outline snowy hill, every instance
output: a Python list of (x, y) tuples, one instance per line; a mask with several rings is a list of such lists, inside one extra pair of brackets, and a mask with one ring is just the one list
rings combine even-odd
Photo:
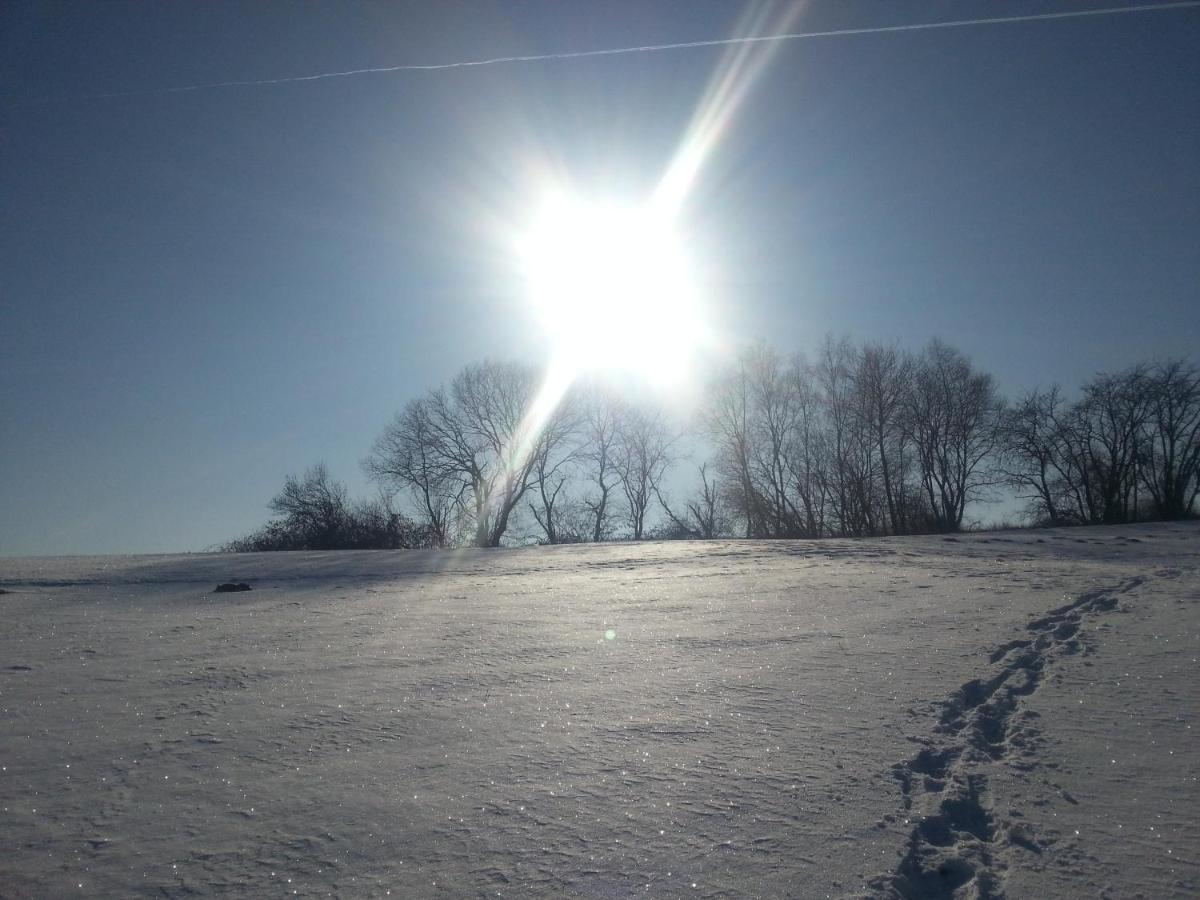
[[(1184, 897), (1200, 895), (1200, 760), (1195, 730), (1200, 709), (1200, 527), (1194, 523), (855, 541), (626, 544), (483, 551), (298, 553), (0, 560), (0, 665), (0, 896), (253, 896), (772, 897), (789, 896)], [(216, 583), (245, 580), (251, 592), (212, 594)]]

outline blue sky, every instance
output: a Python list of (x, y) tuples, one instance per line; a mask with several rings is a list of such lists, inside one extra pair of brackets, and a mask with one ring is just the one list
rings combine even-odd
[[(550, 164), (601, 193), (648, 190), (667, 166), (725, 50), (709, 48), (161, 94), (171, 86), (388, 66), (723, 38), (734, 33), (743, 8), (731, 2), (315, 3), (3, 4), (0, 30), (0, 554), (199, 551), (260, 525), (284, 475), (323, 459), (339, 477), (366, 491), (358, 463), (391, 414), (408, 400), (482, 357), (544, 360), (548, 353), (495, 235), (525, 213), (536, 172)], [(732, 342), (765, 338), (783, 350), (810, 349), (828, 332), (918, 347), (935, 334), (961, 348), (1010, 393), (1200, 348), (1200, 8), (1101, 17), (803, 40), (779, 46), (709, 160), (685, 213), (721, 325)], [(793, 30), (813, 31), (1094, 8), (1102, 3), (845, 2), (805, 4)]]

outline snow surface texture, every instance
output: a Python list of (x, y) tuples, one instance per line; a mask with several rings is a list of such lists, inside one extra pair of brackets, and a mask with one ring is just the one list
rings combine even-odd
[[(857, 541), (669, 543), (454, 552), (366, 552), (0, 560), (0, 897), (197, 896), (824, 897), (1194, 897), (1200, 895), (1200, 758), (1194, 729), (1200, 705), (1200, 527), (1184, 524)], [(250, 583), (251, 592), (212, 594), (225, 581)]]

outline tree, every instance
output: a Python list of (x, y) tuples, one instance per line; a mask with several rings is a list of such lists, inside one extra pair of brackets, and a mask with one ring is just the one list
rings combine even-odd
[[(536, 497), (537, 503), (528, 503), (529, 508), (549, 544), (558, 544), (563, 536), (561, 527), (563, 510), (570, 505), (564, 489), (571, 477), (579, 448), (573, 441), (578, 427), (577, 401), (569, 391), (557, 409), (534, 460), (533, 480), (537, 488)], [(570, 540), (577, 539), (571, 533)]]
[(873, 443), (864, 423), (860, 398), (855, 379), (856, 360), (853, 346), (846, 339), (835, 341), (827, 336), (815, 368), (815, 380), (821, 392), (821, 403), (824, 414), (824, 429), (827, 434), (829, 493), (839, 534), (843, 536), (859, 536), (876, 532), (876, 517), (874, 483), (876, 461)]
[(461, 427), (482, 475), (472, 484), (475, 501), (476, 544), (497, 547), (507, 529), (513, 511), (531, 485), (540, 460), (560, 445), (573, 425), (557, 397), (553, 408), (544, 408), (548, 401), (539, 393), (544, 381), (536, 369), (514, 363), (486, 362), (463, 369), (452, 382), (451, 389)]
[(627, 503), (627, 518), (634, 540), (641, 540), (644, 536), (648, 509), (657, 492), (663, 476), (673, 460), (670, 454), (672, 441), (660, 418), (641, 409), (631, 407), (626, 409), (618, 425), (616, 473)]
[(269, 503), (269, 507), (284, 520), (286, 530), (300, 539), (304, 549), (336, 549), (342, 541), (349, 522), (347, 491), (344, 484), (331, 478), (325, 465), (322, 461), (307, 470), (302, 477), (287, 475), (284, 487)]
[(705, 428), (717, 451), (717, 468), (724, 481), (730, 503), (740, 517), (744, 527), (744, 537), (751, 537), (761, 534), (762, 504), (754, 483), (752, 468), (750, 380), (747, 363), (744, 353), (734, 367), (718, 377), (710, 393), (711, 399), (706, 415)]
[(900, 535), (906, 530), (905, 511), (905, 461), (906, 439), (901, 423), (904, 399), (909, 387), (912, 368), (911, 358), (896, 349), (878, 344), (866, 344), (859, 350), (853, 374), (861, 418), (872, 439), (878, 456), (885, 500), (891, 532)]
[(363, 463), (364, 469), (370, 478), (385, 487), (398, 487), (407, 490), (423, 518), (434, 546), (446, 547), (454, 509), (461, 496), (463, 484), (460, 475), (438, 451), (440, 444), (437, 430), (432, 420), (431, 403), (426, 399), (418, 399), (411, 402), (395, 416), (376, 440), (369, 455)]
[(1150, 386), (1145, 365), (1139, 365), (1119, 373), (1098, 375), (1084, 386), (1083, 395), (1068, 418), (1067, 439), (1074, 453), (1074, 462), (1082, 479), (1089, 522), (1111, 524), (1130, 521), (1136, 518), (1139, 453), (1139, 445), (1149, 413)]
[(960, 530), (967, 502), (985, 497), (985, 489), (994, 482), (987, 466), (999, 444), (999, 419), (1001, 408), (991, 376), (974, 370), (967, 359), (958, 351), (935, 339), (928, 346), (916, 363), (912, 386), (905, 401), (905, 429), (916, 450), (922, 489), (929, 507), (933, 527), (938, 531)]
[[(802, 399), (795, 380), (775, 350), (758, 344), (743, 355), (743, 367), (748, 403), (746, 422), (748, 441), (749, 474), (757, 514), (756, 533), (763, 537), (796, 537), (804, 535), (803, 522), (792, 495), (792, 468), (789, 464), (789, 454), (793, 451), (802, 413)], [(801, 365), (797, 359), (792, 365)]]
[(702, 487), (695, 496), (687, 502), (686, 508), (691, 521), (695, 523), (695, 530), (700, 538), (711, 539), (727, 533), (727, 524), (720, 493), (716, 481), (708, 476), (707, 464), (703, 464), (698, 468)]
[(700, 489), (684, 503), (682, 515), (675, 512), (661, 490), (656, 491), (656, 496), (670, 523), (670, 537), (710, 539), (726, 534), (728, 529), (728, 522), (717, 481), (708, 474), (708, 463), (699, 465)]
[(744, 524), (747, 537), (817, 537), (829, 534), (860, 535), (908, 530), (912, 494), (907, 481), (911, 443), (900, 421), (912, 371), (911, 359), (892, 348), (869, 344), (857, 349), (849, 340), (826, 338), (815, 365), (807, 365), (799, 355), (785, 361), (771, 348), (759, 345), (748, 348), (716, 382), (706, 420), (707, 430), (717, 449), (716, 462), (726, 496)]
[[(1005, 417), (1003, 467), (1007, 481), (1033, 501), (1034, 517), (1051, 523), (1111, 524), (1132, 521), (1147, 514), (1170, 519), (1189, 515), (1200, 488), (1196, 481), (1200, 464), (1200, 372), (1180, 359), (1153, 367), (1138, 365), (1117, 373), (1100, 373), (1084, 385), (1080, 399), (1069, 405), (1061, 401), (1057, 389), (1025, 396)], [(1150, 509), (1139, 508), (1139, 487), (1150, 494)]]
[(998, 469), (1008, 485), (1016, 491), (1018, 497), (1029, 501), (1033, 520), (1051, 525), (1065, 524), (1078, 520), (1078, 512), (1072, 513), (1072, 494), (1077, 495), (1077, 481), (1071, 463), (1072, 457), (1067, 453), (1063, 425), (1063, 404), (1056, 385), (1047, 391), (1033, 391), (1023, 397), (1013, 406), (1005, 411), (1001, 427), (1002, 435)]
[(536, 369), (518, 364), (487, 361), (461, 369), (447, 388), (433, 390), (399, 415), (377, 442), (367, 462), (367, 470), (415, 492), (430, 523), (444, 522), (448, 504), (455, 533), (469, 532), (476, 546), (498, 546), (508, 528), (512, 514), (540, 472), (549, 471), (544, 459), (560, 446), (571, 425), (561, 406), (551, 403), (542, 390), (542, 379)]
[(822, 421), (821, 397), (813, 377), (812, 369), (796, 357), (788, 372), (792, 389), (795, 393), (797, 414), (795, 431), (788, 449), (787, 460), (791, 483), (798, 499), (797, 504), (803, 515), (803, 522), (797, 537), (819, 537), (825, 534), (829, 496), (827, 475), (829, 452)]
[(1181, 358), (1160, 364), (1149, 373), (1146, 384), (1148, 391), (1148, 406), (1144, 438), (1140, 443), (1141, 478), (1152, 498), (1156, 516), (1166, 519), (1179, 519), (1192, 514), (1200, 488), (1200, 369)]
[(608, 393), (595, 390), (583, 400), (582, 443), (578, 453), (581, 469), (591, 490), (582, 502), (590, 517), (590, 534), (592, 542), (599, 542), (608, 535), (611, 512), (610, 496), (620, 483), (617, 473), (620, 422), (627, 408), (624, 403)]

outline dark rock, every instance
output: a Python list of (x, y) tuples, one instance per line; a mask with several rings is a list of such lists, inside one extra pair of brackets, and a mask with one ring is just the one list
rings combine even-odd
[(218, 585), (213, 592), (215, 593), (238, 592), (249, 591), (252, 589), (250, 585), (245, 583), (226, 582)]

